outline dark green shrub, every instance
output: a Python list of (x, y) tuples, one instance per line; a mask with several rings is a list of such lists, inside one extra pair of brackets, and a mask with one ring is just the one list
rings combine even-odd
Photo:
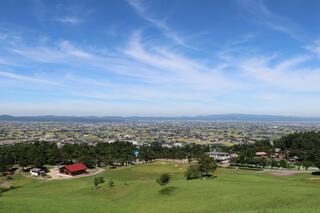
[(199, 171), (199, 166), (197, 165), (191, 165), (184, 174), (187, 180), (197, 179), (203, 176), (202, 175), (202, 174), (200, 170)]
[(94, 183), (95, 187), (98, 187), (98, 185), (105, 182), (104, 179), (104, 177), (95, 177), (94, 179)]
[(167, 173), (162, 174), (156, 181), (158, 181), (156, 182), (163, 186), (168, 184), (169, 183), (171, 178), (169, 174)]
[(115, 187), (114, 186), (114, 181), (112, 180), (111, 179), (108, 183), (109, 188)]

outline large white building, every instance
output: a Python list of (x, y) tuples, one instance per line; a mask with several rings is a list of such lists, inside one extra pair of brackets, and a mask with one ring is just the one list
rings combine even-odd
[(210, 157), (214, 158), (218, 163), (224, 164), (229, 163), (231, 158), (230, 154), (225, 152), (212, 151), (207, 153), (209, 156)]

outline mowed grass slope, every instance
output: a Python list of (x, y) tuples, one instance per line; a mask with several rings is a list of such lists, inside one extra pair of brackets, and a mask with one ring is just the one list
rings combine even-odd
[[(12, 213), (29, 212), (35, 213), (42, 212), (57, 212), (61, 213), (76, 212), (162, 212), (170, 213), (177, 212), (249, 212), (320, 212), (320, 180), (311, 179), (310, 173), (287, 177), (277, 177), (258, 172), (248, 171), (234, 171), (230, 169), (218, 169), (215, 174), (217, 177), (211, 180), (198, 180), (186, 181), (183, 176), (186, 166), (182, 165), (154, 163), (131, 167), (108, 170), (97, 176), (104, 176), (107, 181), (96, 190), (93, 185), (93, 177), (88, 177), (70, 180), (44, 181), (37, 181), (19, 176), (15, 177), (17, 180), (16, 185), (21, 187), (5, 193), (0, 198), (0, 212)], [(172, 195), (162, 195), (158, 192), (162, 187), (157, 184), (155, 180), (160, 174), (166, 172), (172, 174), (173, 179), (169, 185), (178, 188)], [(114, 188), (109, 188), (107, 182), (111, 178), (115, 183)]]

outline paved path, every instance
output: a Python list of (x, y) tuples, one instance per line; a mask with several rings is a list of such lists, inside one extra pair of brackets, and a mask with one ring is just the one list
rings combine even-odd
[(279, 176), (290, 176), (303, 173), (310, 173), (313, 171), (309, 170), (311, 171), (301, 170), (283, 170), (269, 169), (265, 169), (261, 172), (272, 174), (270, 175)]
[(72, 179), (84, 177), (95, 175), (100, 173), (104, 171), (106, 169), (102, 168), (88, 169), (87, 170), (88, 173), (83, 174), (74, 176), (67, 175), (65, 174), (61, 174), (59, 171), (59, 167), (56, 166), (49, 170), (51, 171), (46, 174), (52, 178), (48, 179), (49, 180), (59, 180)]

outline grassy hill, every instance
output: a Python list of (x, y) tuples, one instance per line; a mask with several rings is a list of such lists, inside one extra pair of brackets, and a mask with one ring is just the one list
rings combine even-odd
[[(68, 213), (95, 212), (164, 212), (168, 213), (175, 212), (200, 212), (283, 212), (320, 212), (320, 180), (312, 179), (309, 173), (285, 177), (278, 177), (263, 173), (251, 171), (235, 171), (228, 169), (219, 169), (216, 173), (217, 177), (211, 180), (197, 180), (187, 181), (183, 179), (184, 165), (154, 163), (106, 171), (98, 176), (104, 176), (106, 180), (112, 179), (115, 183), (114, 188), (109, 188), (107, 183), (102, 184), (97, 190), (93, 185), (93, 177), (88, 177), (70, 180), (42, 181), (23, 177), (19, 175), (15, 176), (14, 184), (21, 187), (5, 193), (0, 198), (0, 212), (16, 213), (27, 212), (37, 213), (42, 212)], [(155, 180), (162, 172), (170, 172), (173, 176), (173, 181), (168, 185), (178, 187), (172, 195), (162, 195), (158, 192), (162, 187), (157, 184)]]

